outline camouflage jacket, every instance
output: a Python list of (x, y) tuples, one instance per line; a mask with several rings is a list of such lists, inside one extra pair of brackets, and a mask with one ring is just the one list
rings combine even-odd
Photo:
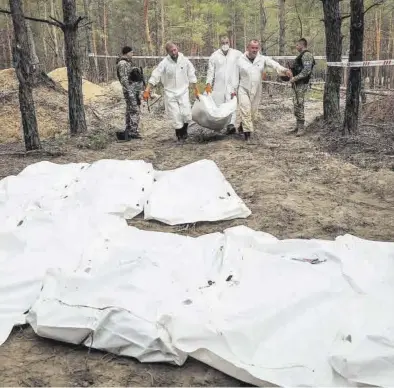
[(296, 82), (299, 81), (303, 81), (306, 83), (308, 83), (312, 74), (312, 71), (315, 64), (315, 61), (312, 53), (308, 51), (305, 51), (299, 55), (296, 59), (294, 63), (294, 70), (296, 70), (292, 73), (295, 74), (294, 79)]
[(143, 90), (143, 81), (135, 82), (130, 82), (130, 76), (132, 72), (135, 68), (129, 58), (125, 57), (120, 57), (117, 61), (117, 75), (120, 82), (125, 93), (132, 93), (139, 92)]

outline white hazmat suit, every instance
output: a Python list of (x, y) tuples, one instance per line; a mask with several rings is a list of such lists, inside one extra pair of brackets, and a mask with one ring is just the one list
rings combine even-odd
[(173, 60), (170, 55), (166, 56), (153, 71), (149, 80), (149, 84), (156, 86), (160, 81), (164, 88), (164, 99), (166, 112), (173, 128), (174, 129), (182, 128), (185, 123), (189, 123), (192, 117), (191, 112), (191, 105), (189, 95), (189, 84), (197, 83), (194, 65), (182, 53), (178, 53), (177, 61)]
[[(230, 48), (225, 55), (221, 48), (217, 50), (209, 57), (207, 77), (206, 83), (211, 85), (213, 88), (212, 97), (216, 105), (220, 105), (231, 100), (231, 94), (235, 91), (238, 84), (236, 69), (236, 64), (242, 53), (235, 49)], [(230, 124), (235, 125), (236, 119), (236, 110), (231, 118)]]
[(254, 132), (254, 124), (257, 118), (258, 109), (261, 98), (262, 88), (262, 75), (266, 67), (273, 68), (279, 75), (289, 70), (287, 69), (269, 57), (258, 54), (257, 55), (253, 62), (247, 57), (247, 52), (241, 56), (237, 62), (236, 71), (239, 84), (238, 91), (238, 99), (241, 119), (244, 132)]

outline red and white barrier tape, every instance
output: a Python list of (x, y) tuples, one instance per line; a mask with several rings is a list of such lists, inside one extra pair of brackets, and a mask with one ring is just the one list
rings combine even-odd
[(387, 66), (394, 65), (394, 59), (390, 59), (388, 60), (380, 60), (352, 62), (342, 61), (344, 62), (329, 62), (328, 61), (327, 66), (338, 67), (364, 67), (383, 66)]
[[(162, 59), (165, 57), (163, 56), (141, 56), (133, 55), (133, 58), (138, 59)], [(117, 58), (120, 56), (106, 55), (96, 55), (92, 53), (87, 54), (89, 57), (102, 58)], [(283, 59), (294, 60), (296, 56), (269, 56), (270, 58), (277, 59)], [(187, 56), (188, 59), (194, 59), (207, 60), (211, 57), (207, 56)], [(324, 56), (315, 56), (313, 57), (317, 60), (324, 60), (327, 58)], [(344, 61), (345, 60), (349, 57), (343, 57)]]
[[(343, 62), (327, 62), (327, 66), (336, 67), (364, 67), (383, 66), (387, 66), (394, 65), (394, 59), (384, 60), (380, 60), (353, 62), (347, 62), (348, 57), (343, 57)], [(163, 59), (165, 56), (133, 56), (134, 59)], [(92, 53), (87, 54), (89, 57), (104, 58), (118, 58), (118, 56), (106, 55), (96, 55)], [(295, 59), (295, 56), (270, 56), (271, 58), (276, 59), (286, 59), (291, 60)], [(189, 59), (203, 60), (207, 60), (210, 58), (207, 56), (188, 56)], [(317, 60), (324, 60), (327, 58), (324, 56), (313, 56)]]

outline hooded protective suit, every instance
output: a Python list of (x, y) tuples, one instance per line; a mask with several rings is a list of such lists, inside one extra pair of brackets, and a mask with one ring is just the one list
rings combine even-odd
[(241, 56), (237, 62), (236, 71), (239, 84), (238, 91), (238, 99), (241, 119), (244, 132), (254, 132), (254, 123), (257, 119), (258, 107), (261, 99), (262, 87), (262, 75), (266, 67), (273, 68), (279, 75), (289, 70), (287, 69), (269, 57), (258, 54), (257, 55), (253, 62), (247, 57), (247, 52)]
[[(212, 97), (216, 105), (218, 105), (231, 100), (231, 95), (236, 89), (238, 83), (236, 69), (236, 64), (242, 53), (235, 49), (229, 48), (226, 56), (221, 49), (216, 50), (209, 58), (207, 77), (206, 83), (214, 86), (213, 87)], [(231, 118), (230, 124), (235, 125), (236, 119), (236, 113), (235, 111)]]
[(178, 57), (176, 63), (168, 54), (153, 71), (148, 83), (154, 86), (161, 82), (164, 88), (164, 99), (166, 112), (173, 128), (174, 129), (182, 128), (184, 124), (192, 120), (191, 109), (191, 105), (189, 95), (189, 83), (197, 83), (194, 65), (182, 53), (178, 53)]

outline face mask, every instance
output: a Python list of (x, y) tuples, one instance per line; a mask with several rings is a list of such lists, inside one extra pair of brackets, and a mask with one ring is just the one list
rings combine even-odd
[(224, 51), (228, 51), (229, 49), (229, 45), (227, 44), (225, 44), (221, 46), (221, 49)]

